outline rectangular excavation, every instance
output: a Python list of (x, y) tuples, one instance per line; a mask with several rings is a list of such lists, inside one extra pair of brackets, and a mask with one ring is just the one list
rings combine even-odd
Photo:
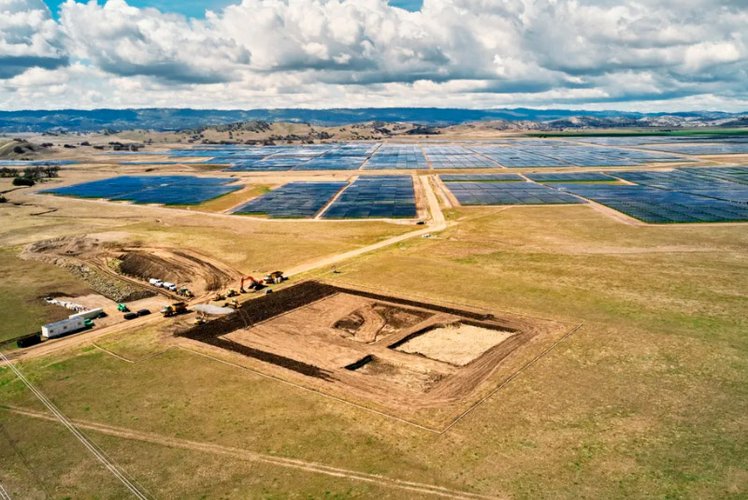
[(565, 331), (565, 326), (550, 321), (506, 316), (498, 317), (488, 313), (390, 296), (309, 281), (245, 303), (236, 314), (190, 328), (179, 335), (261, 362), (252, 365), (307, 386), (359, 403), (366, 401), (405, 413), (427, 408), (466, 403), (497, 384), (496, 374), (506, 375), (536, 354), (541, 345)]

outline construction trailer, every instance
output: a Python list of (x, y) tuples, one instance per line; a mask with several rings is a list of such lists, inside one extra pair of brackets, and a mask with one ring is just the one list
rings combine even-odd
[(52, 323), (42, 326), (42, 336), (47, 339), (51, 339), (56, 338), (83, 330), (86, 328), (86, 318), (79, 317), (77, 318), (71, 318)]

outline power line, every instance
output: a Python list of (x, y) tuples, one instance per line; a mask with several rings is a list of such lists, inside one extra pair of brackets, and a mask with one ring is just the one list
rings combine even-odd
[[(10, 360), (6, 357), (4, 353), (0, 352), (0, 357), (10, 368), (16, 375), (47, 408), (56, 418), (59, 422), (69, 430), (94, 456), (98, 460), (138, 499), (145, 500), (149, 498), (133, 480), (129, 479), (123, 471), (99, 448), (83, 434), (76, 427), (40, 390), (36, 388)], [(10, 498), (0, 485), (0, 497), (5, 498)]]

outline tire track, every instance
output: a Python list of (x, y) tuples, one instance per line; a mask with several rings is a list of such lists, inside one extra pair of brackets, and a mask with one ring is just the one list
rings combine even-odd
[[(399, 490), (448, 498), (473, 499), (487, 499), (496, 497), (481, 495), (418, 482), (397, 479), (375, 474), (354, 471), (307, 461), (257, 453), (244, 449), (165, 436), (92, 422), (75, 420), (75, 425), (84, 429), (115, 437), (176, 448), (231, 457), (241, 460), (261, 463), (329, 476), (343, 478)], [(55, 417), (38, 411), (9, 406), (1, 406), (9, 411), (21, 415), (53, 422), (58, 421)]]
[(75, 438), (83, 444), (86, 449), (98, 460), (137, 498), (142, 500), (146, 500), (151, 497), (146, 495), (138, 485), (132, 480), (97, 446), (84, 435), (41, 391), (32, 384), (14, 364), (8, 360), (4, 353), (0, 352), (0, 357), (6, 364), (24, 384), (45, 406), (52, 413), (53, 417), (49, 417), (50, 420), (56, 420), (71, 432)]

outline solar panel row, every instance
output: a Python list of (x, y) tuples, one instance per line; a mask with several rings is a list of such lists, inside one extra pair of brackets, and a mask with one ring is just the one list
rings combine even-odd
[(278, 218), (311, 218), (319, 212), (339, 190), (345, 186), (346, 182), (292, 182), (254, 199), (238, 208), (232, 213), (241, 214), (260, 214)]
[(380, 177), (360, 177), (341, 193), (339, 198), (323, 213), (322, 217), (331, 219), (368, 218), (408, 218), (417, 216), (413, 179), (408, 176), (384, 176)]
[(538, 204), (573, 204), (584, 203), (584, 201), (574, 196), (554, 190), (540, 184), (525, 182), (446, 182), (447, 186), (462, 205), (515, 205)]
[(84, 198), (104, 198), (112, 200), (124, 200), (142, 204), (151, 203), (169, 205), (189, 205), (198, 204), (240, 189), (241, 185), (231, 185), (235, 179), (186, 176), (121, 176), (107, 179), (47, 190), (42, 192), (51, 194)]

